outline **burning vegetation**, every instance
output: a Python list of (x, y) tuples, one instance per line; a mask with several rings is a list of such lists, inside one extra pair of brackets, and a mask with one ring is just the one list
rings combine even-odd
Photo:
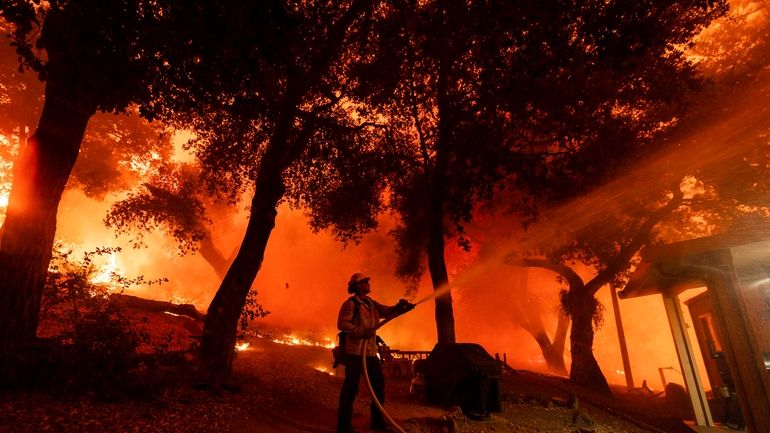
[[(770, 11), (764, 3), (748, 0), (653, 2), (575, 1), (552, 3), (429, 1), (285, 1), (243, 2), (112, 0), (23, 0), (0, 3), (0, 103), (0, 384), (22, 389), (56, 383), (73, 392), (154, 394), (168, 386), (220, 391), (234, 388), (233, 373), (276, 348), (327, 354), (327, 363), (309, 355), (305, 366), (322, 375), (323, 386), (339, 382), (328, 351), (337, 344), (336, 319), (349, 275), (361, 271), (372, 276), (372, 297), (387, 305), (405, 297), (419, 307), (378, 331), (386, 346), (423, 358), (437, 344), (477, 343), (509, 369), (526, 370), (566, 379), (574, 389), (587, 391), (594, 402), (621, 398), (619, 388), (656, 397), (669, 385), (686, 383), (666, 323), (666, 308), (657, 298), (616, 299), (649, 247), (729, 232), (760, 231), (770, 223), (770, 119), (765, 108), (770, 97)], [(507, 410), (525, 397), (508, 396), (500, 407)], [(700, 287), (684, 296), (688, 302), (707, 290)], [(417, 375), (409, 359), (407, 384)], [(710, 399), (721, 391), (706, 384)]]

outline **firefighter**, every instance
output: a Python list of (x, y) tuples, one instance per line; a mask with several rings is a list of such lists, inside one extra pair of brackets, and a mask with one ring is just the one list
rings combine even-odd
[[(362, 371), (361, 353), (364, 346), (366, 347), (367, 372), (374, 392), (381, 405), (384, 403), (384, 378), (380, 361), (377, 357), (376, 330), (380, 319), (388, 319), (410, 311), (415, 306), (402, 298), (395, 306), (386, 306), (375, 301), (368, 296), (371, 290), (369, 277), (361, 273), (355, 273), (350, 278), (347, 289), (352, 296), (342, 304), (338, 318), (338, 328), (341, 332), (340, 342), (345, 368), (345, 378), (341, 389), (338, 408), (337, 433), (356, 433), (352, 426), (351, 421), (354, 401), (358, 392)], [(384, 431), (387, 427), (383, 416), (372, 401), (370, 406), (371, 416), (371, 429)]]

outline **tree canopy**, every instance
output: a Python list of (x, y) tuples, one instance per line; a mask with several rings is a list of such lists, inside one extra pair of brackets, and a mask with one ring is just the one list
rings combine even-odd
[[(20, 178), (12, 197), (0, 255), (1, 296), (12, 300), (7, 306), (32, 305), (23, 318), (11, 314), (2, 338), (33, 337), (42, 279), (50, 256), (57, 203), (77, 157), (88, 121), (96, 111), (121, 112), (136, 102), (143, 117), (194, 131), (196, 138), (190, 143), (201, 169), (166, 166), (123, 204), (139, 210), (141, 228), (166, 223), (185, 247), (206, 239), (206, 210), (211, 195), (235, 204), (250, 194), (250, 218), (242, 244), (208, 311), (202, 353), (210, 373), (227, 373), (237, 320), (260, 265), (281, 201), (306, 211), (314, 229), (331, 229), (341, 241), (353, 241), (375, 226), (378, 213), (391, 209), (401, 222), (394, 234), (402, 256), (400, 273), (415, 282), (427, 267), (435, 291), (449, 285), (444, 240), (454, 239), (465, 248), (472, 247), (463, 231), (480, 203), (491, 201), (501, 189), (513, 192), (515, 210), (534, 221), (540, 210), (594, 189), (663, 142), (657, 138), (678, 121), (686, 105), (686, 95), (704, 84), (684, 50), (694, 35), (727, 9), (724, 1), (701, 0), (622, 2), (583, 0), (535, 2), (397, 1), (352, 0), (343, 2), (224, 1), (170, 2), (119, 0), (17, 1), (5, 3), (0, 11), (13, 26), (14, 42), (23, 66), (38, 72), (47, 87), (40, 123), (21, 164), (42, 177)], [(567, 311), (583, 320), (573, 328), (573, 380), (582, 384), (602, 384), (590, 347), (593, 285)], [(623, 230), (654, 225), (651, 218), (683, 197), (672, 182), (673, 199), (656, 191), (648, 219), (623, 220), (611, 235), (635, 245), (641, 242)], [(442, 343), (455, 342), (451, 293), (444, 292), (436, 298), (437, 340)], [(168, 143), (136, 129), (136, 136), (124, 137), (129, 147), (145, 148), (147, 154), (166, 155)], [(92, 170), (84, 190), (97, 196), (120, 182), (114, 172)], [(600, 254), (629, 255), (620, 240), (591, 256), (573, 250), (566, 252), (601, 267)], [(32, 219), (21, 204), (27, 195), (44, 197)], [(110, 218), (120, 225), (136, 217), (119, 204)], [(84, 173), (99, 161), (82, 154)], [(91, 132), (113, 138), (119, 132), (108, 128)], [(97, 152), (120, 160), (112, 148)], [(19, 297), (9, 287), (24, 286)], [(30, 40), (37, 25), (41, 37)]]
[[(470, 247), (463, 229), (478, 204), (491, 199), (500, 187), (518, 191), (517, 210), (533, 218), (542, 202), (565, 200), (590, 189), (613, 175), (655, 143), (651, 139), (684, 108), (684, 96), (702, 83), (682, 49), (703, 27), (726, 10), (725, 2), (689, 1), (663, 5), (651, 2), (628, 4), (587, 1), (531, 3), (450, 1), (446, 2), (407, 2), (387, 19), (381, 20), (372, 36), (375, 51), (358, 70), (358, 91), (373, 111), (388, 120), (407, 157), (400, 165), (402, 171), (391, 186), (390, 207), (401, 217), (401, 226), (395, 233), (402, 259), (400, 273), (415, 280), (423, 272), (426, 262), (435, 290), (449, 284), (443, 257), (445, 237), (454, 238), (466, 248)], [(451, 295), (437, 297), (437, 324), (440, 343), (454, 341)]]

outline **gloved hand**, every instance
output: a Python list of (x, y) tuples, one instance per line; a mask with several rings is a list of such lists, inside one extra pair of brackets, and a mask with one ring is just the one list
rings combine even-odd
[(407, 312), (413, 310), (416, 305), (409, 302), (405, 299), (400, 299), (396, 306), (397, 306), (401, 314), (403, 314)]

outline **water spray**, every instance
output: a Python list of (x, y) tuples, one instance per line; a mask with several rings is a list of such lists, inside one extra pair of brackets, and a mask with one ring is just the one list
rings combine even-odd
[(447, 284), (440, 286), (437, 290), (433, 290), (432, 292), (421, 299), (415, 302), (414, 305), (418, 305), (436, 297), (442, 296), (450, 291), (451, 287)]

